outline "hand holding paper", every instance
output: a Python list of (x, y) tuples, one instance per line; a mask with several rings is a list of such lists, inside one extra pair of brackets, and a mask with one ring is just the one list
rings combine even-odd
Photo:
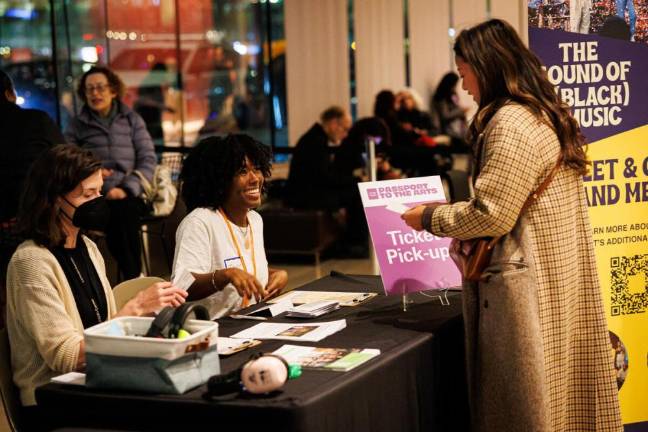
[(179, 275), (175, 275), (173, 281), (173, 285), (184, 290), (188, 290), (195, 281), (195, 277), (187, 270), (183, 270)]
[(432, 176), (359, 183), (358, 185), (383, 283), (386, 294), (399, 294), (429, 289), (459, 286), (461, 282), (461, 275), (454, 265), (450, 264), (448, 249), (451, 239), (442, 237), (423, 231), (423, 222), (429, 223), (428, 214), (437, 206), (444, 205), (446, 201), (443, 185), (439, 176)]
[(406, 224), (413, 229), (419, 231), (423, 229), (422, 222), (422, 215), (424, 210), (426, 206), (424, 205), (419, 205), (409, 210), (401, 215), (401, 219), (403, 219)]
[(389, 203), (386, 207), (387, 210), (394, 212), (401, 215), (411, 209), (410, 208), (404, 204), (397, 202), (391, 202), (393, 203)]

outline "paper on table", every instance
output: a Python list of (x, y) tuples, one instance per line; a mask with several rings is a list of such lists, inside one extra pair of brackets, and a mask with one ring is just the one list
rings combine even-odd
[(322, 301), (337, 301), (342, 306), (355, 306), (377, 295), (376, 293), (362, 292), (346, 292), (324, 291), (305, 291), (293, 290), (267, 302), (270, 303), (289, 301), (296, 305), (300, 304), (311, 303)]
[(52, 378), (51, 379), (52, 382), (63, 384), (81, 385), (85, 385), (86, 376), (84, 373), (76, 372), (70, 372), (65, 374), (59, 375)]
[(284, 345), (272, 353), (282, 356), (289, 364), (298, 364), (304, 368), (309, 369), (326, 369), (336, 371), (348, 371), (364, 363), (370, 359), (380, 354), (380, 349), (342, 348), (329, 348), (291, 345)]
[(183, 270), (180, 274), (175, 276), (172, 282), (174, 286), (181, 288), (185, 290), (188, 290), (195, 280), (195, 278), (188, 270)]
[(398, 202), (390, 202), (386, 207), (387, 210), (394, 212), (398, 214), (402, 214), (411, 209), (410, 208), (410, 207)]
[(218, 354), (224, 356), (233, 354), (244, 350), (260, 344), (262, 341), (251, 339), (238, 339), (223, 337), (218, 337), (217, 342), (217, 348)]
[(287, 311), (286, 316), (294, 318), (312, 318), (320, 316), (338, 309), (341, 307), (337, 301), (319, 301), (321, 302), (307, 303), (303, 304), (299, 306), (292, 308)]
[(343, 319), (335, 321), (303, 324), (281, 323), (261, 323), (233, 335), (230, 337), (240, 339), (273, 339), (299, 341), (317, 342), (334, 333), (341, 330), (346, 327), (346, 320)]

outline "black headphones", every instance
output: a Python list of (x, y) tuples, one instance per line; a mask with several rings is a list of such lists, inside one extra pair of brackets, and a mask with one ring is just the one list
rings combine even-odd
[(207, 392), (202, 396), (208, 398), (215, 396), (219, 396), (230, 393), (243, 391), (244, 388), (241, 382), (241, 375), (244, 368), (249, 362), (253, 361), (265, 356), (271, 356), (280, 359), (285, 366), (288, 373), (287, 379), (296, 377), (297, 376), (290, 377), (290, 367), (286, 360), (282, 357), (271, 353), (266, 353), (258, 352), (254, 354), (238, 368), (226, 374), (218, 375), (214, 375), (210, 377), (207, 383)]
[(168, 306), (162, 309), (153, 321), (144, 337), (167, 338), (177, 338), (179, 330), (183, 328), (185, 322), (192, 312), (196, 319), (205, 320), (210, 320), (209, 313), (205, 307), (197, 304), (189, 304), (185, 303), (179, 307), (175, 308)]

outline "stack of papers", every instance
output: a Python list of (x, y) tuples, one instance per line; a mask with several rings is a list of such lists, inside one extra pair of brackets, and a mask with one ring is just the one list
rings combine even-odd
[(332, 301), (336, 301), (342, 306), (356, 306), (376, 296), (376, 293), (366, 292), (345, 292), (323, 291), (306, 291), (294, 290), (268, 301), (269, 304), (289, 301), (295, 304), (302, 304), (328, 300)]
[(310, 303), (306, 303), (299, 306), (288, 309), (286, 313), (286, 316), (297, 318), (312, 318), (320, 316), (324, 314), (340, 308), (340, 304), (336, 301), (329, 300), (327, 301), (319, 301)]
[(273, 339), (297, 341), (315, 342), (319, 341), (332, 334), (346, 327), (346, 320), (342, 319), (337, 321), (303, 324), (269, 323), (261, 323), (230, 336), (233, 338), (242, 339)]
[(370, 359), (380, 354), (380, 350), (376, 349), (342, 348), (326, 348), (302, 346), (290, 345), (284, 345), (273, 353), (280, 356), (290, 364), (298, 364), (305, 369), (320, 369), (338, 371), (348, 371), (364, 363)]

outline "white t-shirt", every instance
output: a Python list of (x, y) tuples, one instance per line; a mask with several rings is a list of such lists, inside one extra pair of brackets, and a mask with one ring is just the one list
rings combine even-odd
[[(250, 244), (253, 234), (253, 246), (246, 250), (244, 232), (234, 224), (230, 223), (234, 235), (238, 244), (242, 257), (237, 252), (225, 219), (220, 212), (205, 208), (197, 208), (187, 215), (180, 224), (176, 233), (176, 244), (173, 267), (174, 276), (181, 273), (185, 270), (194, 273), (202, 274), (233, 267), (244, 269), (246, 267), (248, 273), (254, 274), (252, 254), (253, 249), (256, 263), (256, 277), (264, 288), (268, 282), (268, 265), (264, 249), (263, 232), (263, 222), (261, 216), (255, 211), (248, 211), (248, 219), (252, 232), (246, 232)], [(232, 284), (227, 284), (224, 289), (196, 302), (206, 307), (209, 311), (212, 319), (221, 317), (236, 311), (241, 307), (242, 298)], [(249, 303), (255, 302), (253, 297)]]

